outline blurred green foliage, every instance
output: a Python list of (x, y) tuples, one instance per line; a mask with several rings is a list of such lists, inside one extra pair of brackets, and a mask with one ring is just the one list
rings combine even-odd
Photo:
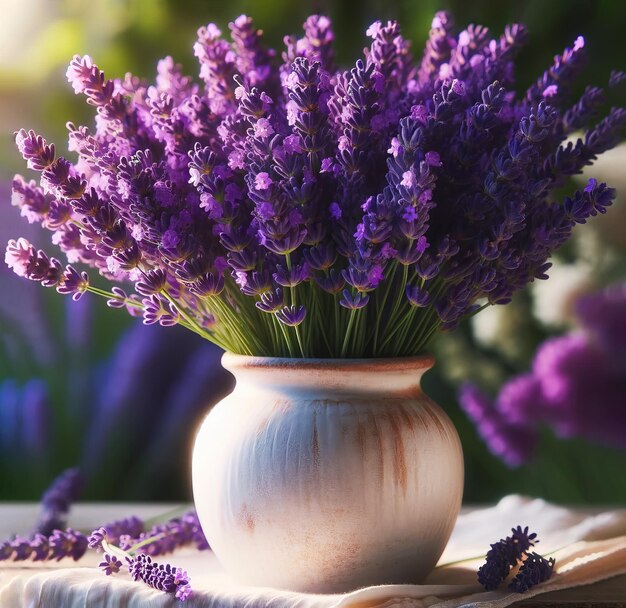
[[(451, 9), (460, 28), (469, 23), (482, 23), (498, 34), (507, 23), (522, 22), (529, 27), (530, 39), (518, 62), (518, 83), (524, 89), (550, 64), (552, 57), (581, 34), (586, 38), (590, 59), (581, 80), (604, 86), (611, 68), (626, 69), (626, 55), (622, 38), (626, 19), (626, 3), (621, 0), (470, 0), (300, 0), (230, 0), (38, 0), (5, 0), (0, 28), (0, 180), (10, 179), (14, 172), (25, 170), (13, 146), (13, 132), (21, 127), (33, 128), (64, 148), (66, 120), (90, 125), (92, 118), (83, 100), (75, 97), (64, 76), (67, 63), (74, 54), (90, 54), (109, 76), (120, 76), (129, 71), (143, 77), (153, 77), (158, 58), (171, 54), (191, 75), (198, 72), (192, 50), (197, 28), (213, 20), (226, 32), (228, 22), (243, 12), (252, 16), (265, 33), (269, 44), (281, 52), (283, 35), (299, 32), (305, 17), (312, 13), (327, 13), (334, 22), (336, 52), (339, 65), (352, 64), (367, 41), (363, 32), (373, 20), (399, 19), (405, 36), (412, 41), (414, 54), (419, 57), (436, 10)], [(525, 368), (537, 344), (548, 332), (531, 317), (529, 294), (522, 295), (510, 310), (511, 331), (498, 348), (483, 348), (475, 342), (470, 325), (438, 344), (439, 365), (426, 379), (427, 390), (450, 412), (462, 436), (467, 464), (466, 501), (489, 501), (509, 492), (524, 492), (566, 502), (597, 502), (626, 501), (626, 484), (621, 473), (626, 462), (623, 454), (575, 441), (559, 442), (547, 433), (535, 463), (513, 473), (488, 453), (456, 405), (455, 386), (464, 374), (481, 375), (484, 382), (494, 388), (508, 375)], [(100, 307), (95, 313), (96, 334), (91, 345), (90, 362), (104, 358), (130, 320), (124, 315)], [(55, 402), (67, 398), (66, 356), (41, 372), (55, 390)], [(59, 330), (55, 339), (62, 342), (65, 308), (57, 294), (47, 293), (43, 297), (45, 313)], [(0, 357), (0, 380), (12, 376), (24, 379), (33, 375), (32, 363), (15, 360), (3, 364)], [(41, 480), (33, 478), (31, 486), (0, 497), (34, 498)], [(610, 277), (624, 276), (623, 249), (616, 250), (623, 263)], [(456, 364), (469, 358), (476, 364), (470, 370)], [(572, 260), (579, 259), (581, 252), (563, 252)], [(604, 256), (604, 244), (591, 255)], [(70, 444), (76, 439), (65, 434), (62, 439)], [(62, 461), (56, 469), (74, 463)]]

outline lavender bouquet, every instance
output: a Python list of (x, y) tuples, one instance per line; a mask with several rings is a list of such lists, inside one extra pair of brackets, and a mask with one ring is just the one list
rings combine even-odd
[[(5, 261), (16, 273), (78, 299), (87, 291), (106, 297), (109, 306), (142, 316), (145, 324), (182, 325), (232, 352), (250, 355), (301, 357), (388, 357), (421, 354), (438, 330), (449, 330), (487, 305), (508, 303), (513, 293), (533, 280), (546, 278), (550, 254), (568, 239), (574, 226), (610, 206), (615, 191), (593, 180), (561, 203), (550, 194), (604, 151), (619, 143), (626, 125), (626, 109), (614, 108), (592, 126), (604, 99), (603, 90), (589, 86), (578, 101), (569, 100), (570, 87), (584, 62), (585, 42), (580, 36), (522, 96), (513, 90), (513, 59), (527, 37), (524, 27), (516, 24), (494, 39), (485, 27), (472, 25), (457, 33), (449, 13), (436, 13), (423, 56), (414, 60), (396, 22), (375, 23), (366, 31), (372, 42), (351, 70), (337, 70), (333, 59), (331, 22), (324, 16), (308, 17), (302, 38), (286, 37), (281, 59), (263, 46), (261, 33), (245, 15), (230, 24), (232, 43), (213, 24), (200, 28), (194, 50), (200, 64), (200, 83), (194, 81), (169, 57), (159, 62), (155, 84), (150, 85), (130, 75), (110, 81), (88, 56), (73, 58), (67, 73), (69, 82), (96, 110), (95, 128), (69, 124), (69, 149), (78, 157), (74, 163), (56, 154), (55, 146), (30, 130), (17, 133), (17, 145), (29, 168), (41, 173), (39, 183), (16, 176), (12, 200), (29, 222), (41, 222), (68, 259), (68, 266), (22, 239), (9, 241)], [(76, 263), (88, 264), (113, 285), (110, 290), (95, 286)], [(571, 133), (582, 130), (582, 138), (567, 141)], [(621, 73), (612, 74), (612, 84), (624, 79)]]

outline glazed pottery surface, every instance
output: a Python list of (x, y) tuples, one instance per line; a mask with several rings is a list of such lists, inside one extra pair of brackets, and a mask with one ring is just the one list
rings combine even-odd
[(193, 481), (195, 506), (210, 545), (225, 568), (241, 583), (316, 593), (344, 592), (367, 585), (419, 583), (431, 571), (444, 549), (460, 509), (463, 483), (463, 459), (458, 435), (447, 415), (420, 390), (420, 376), (434, 364), (430, 357), (400, 359), (346, 360), (257, 358), (225, 354), (222, 364), (236, 376), (236, 389), (210, 411), (197, 436), (193, 458)]

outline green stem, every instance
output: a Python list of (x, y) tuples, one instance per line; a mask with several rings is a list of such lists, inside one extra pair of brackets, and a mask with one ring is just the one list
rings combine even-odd
[(277, 321), (280, 328), (284, 337), (284, 339), (288, 349), (290, 357), (295, 357), (295, 354), (292, 343), (285, 326), (279, 321)]
[(396, 296), (392, 310), (387, 322), (387, 327), (393, 326), (395, 322), (395, 316), (400, 305), (405, 298), (405, 291), (408, 278), (408, 267), (405, 263), (403, 266), (402, 282), (401, 287)]
[[(394, 262), (392, 271), (391, 272), (385, 281), (386, 285), (383, 297), (382, 302), (378, 303), (378, 297), (376, 299), (377, 304), (376, 309), (377, 310), (375, 326), (373, 334), (373, 351), (376, 352), (380, 328), (380, 324), (384, 314), (384, 310), (391, 288), (397, 268), (397, 264)], [(376, 297), (379, 294), (376, 291)]]
[(345, 336), (344, 338), (343, 345), (341, 351), (341, 358), (345, 357), (347, 350), (351, 333), (355, 318), (356, 309), (351, 309)]
[(102, 540), (102, 547), (104, 552), (117, 557), (121, 559), (125, 563), (127, 558), (133, 557), (129, 553), (123, 550), (116, 546), (109, 543), (106, 538)]
[(298, 326), (294, 326), (296, 337), (302, 358), (305, 358), (305, 349), (304, 349)]

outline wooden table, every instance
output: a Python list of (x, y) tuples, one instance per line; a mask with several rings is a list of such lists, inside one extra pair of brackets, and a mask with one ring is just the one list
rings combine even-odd
[(611, 608), (626, 608), (626, 576), (619, 576), (596, 584), (557, 592), (547, 593), (539, 597), (530, 599), (514, 606), (521, 608), (555, 608), (563, 606), (567, 608), (590, 608), (594, 607)]

